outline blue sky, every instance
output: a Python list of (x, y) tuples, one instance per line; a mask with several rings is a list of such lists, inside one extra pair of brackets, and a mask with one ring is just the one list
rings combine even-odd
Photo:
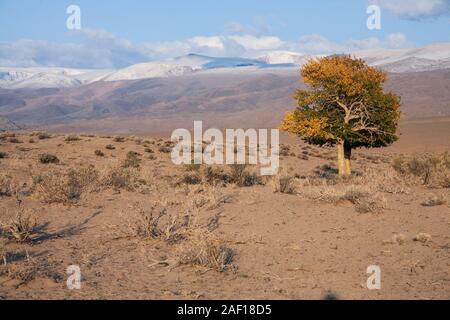
[[(270, 50), (285, 50), (308, 53), (354, 50), (377, 47), (394, 48), (425, 45), (437, 42), (450, 42), (450, 0), (334, 0), (312, 1), (290, 0), (229, 0), (225, 1), (209, 0), (167, 0), (161, 1), (127, 0), (33, 0), (0, 0), (0, 65), (70, 65), (70, 51), (74, 51), (74, 67), (121, 67), (132, 63), (181, 55), (192, 51), (203, 54), (253, 56)], [(81, 9), (82, 30), (78, 32), (70, 31), (66, 28), (66, 8), (72, 4), (78, 5)], [(381, 9), (381, 30), (368, 30), (366, 23), (368, 16), (366, 10), (369, 4), (378, 4)], [(89, 56), (87, 51), (92, 51), (92, 65), (85, 61)], [(67, 59), (62, 59), (57, 55), (64, 55)]]

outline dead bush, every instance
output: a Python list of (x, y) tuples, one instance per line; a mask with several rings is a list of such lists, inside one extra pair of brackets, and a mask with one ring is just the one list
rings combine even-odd
[(289, 145), (281, 144), (280, 147), (279, 155), (282, 156), (286, 156), (286, 157), (291, 155), (291, 147)]
[(228, 247), (225, 242), (208, 230), (199, 228), (200, 229), (191, 229), (186, 239), (176, 247), (174, 256), (177, 264), (182, 265), (189, 265), (200, 266), (210, 268), (219, 272), (224, 272), (228, 270), (234, 270), (235, 266), (233, 263), (235, 256), (235, 251)]
[(122, 166), (125, 168), (138, 168), (140, 167), (141, 159), (138, 157), (140, 156), (139, 153), (133, 151), (129, 151), (131, 152), (128, 152), (126, 158), (123, 162)]
[(45, 132), (41, 132), (37, 134), (38, 139), (41, 140), (50, 139), (51, 137), (51, 135)]
[(8, 154), (6, 152), (0, 151), (0, 159), (4, 159), (8, 158)]
[(66, 136), (65, 141), (68, 142), (74, 142), (79, 141), (82, 139), (77, 135), (71, 134), (73, 135), (70, 135)]
[(0, 173), (0, 197), (7, 196), (11, 196), (13, 192), (12, 179), (12, 177)]
[(224, 186), (229, 183), (232, 183), (233, 180), (232, 177), (221, 168), (209, 166), (205, 167), (202, 173), (204, 177), (206, 183), (213, 186), (221, 185)]
[(119, 136), (115, 136), (117, 137), (114, 137), (113, 141), (118, 143), (122, 143), (125, 142), (125, 137)]
[(406, 158), (402, 157), (394, 159), (392, 163), (392, 167), (405, 178), (409, 179), (410, 184), (416, 182), (410, 178), (417, 178), (423, 184), (435, 188), (450, 188), (450, 157), (448, 153), (443, 154), (427, 154), (411, 157), (413, 158)]
[(96, 150), (95, 149), (94, 154), (99, 157), (103, 157), (106, 155), (100, 150)]
[(430, 234), (426, 233), (418, 233), (413, 239), (413, 241), (417, 242), (426, 243), (430, 242), (432, 238), (432, 236)]
[(273, 177), (273, 184), (274, 192), (276, 193), (295, 194), (296, 192), (296, 181), (295, 177), (291, 176), (290, 175), (281, 173)]
[(159, 152), (164, 153), (170, 153), (172, 152), (172, 148), (169, 146), (164, 145), (158, 148)]
[(116, 149), (113, 145), (109, 144), (104, 147), (108, 150), (115, 150)]
[(39, 162), (43, 164), (58, 164), (60, 161), (56, 155), (45, 153), (47, 154), (43, 154), (39, 155)]
[(5, 223), (1, 223), (0, 228), (0, 234), (7, 239), (12, 240), (23, 243), (24, 242), (30, 242), (37, 226), (35, 217), (34, 212), (25, 209), (20, 201), (17, 202), (17, 207), (13, 216), (9, 221)]
[(180, 181), (179, 179), (178, 184), (197, 185), (202, 183), (202, 179), (201, 175), (197, 172), (187, 172), (182, 175)]
[(439, 195), (431, 195), (429, 198), (422, 202), (422, 206), (430, 207), (437, 206), (445, 205), (447, 202), (447, 198), (446, 196), (442, 194), (437, 194)]
[(24, 142), (15, 137), (12, 137), (8, 139), (8, 140), (9, 143), (20, 144)]
[(256, 185), (262, 183), (261, 179), (256, 173), (252, 173), (248, 172), (246, 164), (234, 164), (229, 166), (230, 170), (230, 178), (231, 182), (236, 184), (238, 186), (243, 187), (247, 187)]
[(139, 187), (139, 171), (135, 168), (125, 168), (122, 166), (118, 166), (104, 169), (101, 175), (100, 182), (103, 187), (111, 187), (117, 189), (124, 189), (129, 191), (133, 191)]
[(87, 166), (69, 170), (68, 172), (54, 171), (47, 172), (33, 177), (34, 186), (32, 186), (37, 197), (46, 203), (62, 203), (67, 204), (76, 202), (81, 198), (82, 194), (90, 191), (94, 191), (97, 187), (99, 175), (97, 170), (92, 166)]
[(171, 244), (175, 243), (185, 238), (187, 230), (190, 227), (191, 219), (189, 215), (171, 215), (166, 208), (155, 204), (148, 209), (144, 209), (141, 205), (136, 204), (129, 210), (133, 213), (124, 213), (127, 217), (126, 232), (131, 235), (146, 239), (160, 239)]

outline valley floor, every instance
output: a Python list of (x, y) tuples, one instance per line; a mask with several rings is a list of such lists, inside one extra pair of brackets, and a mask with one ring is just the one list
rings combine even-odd
[[(450, 150), (447, 140), (441, 136), (434, 157), (442, 170), (432, 172), (431, 179), (423, 182), (421, 172), (407, 172), (409, 160), (429, 162), (425, 155), (412, 155), (429, 149), (412, 152), (408, 141), (403, 142), (406, 147), (377, 152), (357, 151), (353, 162), (356, 175), (345, 182), (336, 178), (333, 166), (334, 150), (306, 146), (296, 140), (289, 140), (282, 148), (282, 175), (270, 178), (260, 178), (254, 168), (248, 168), (242, 184), (233, 168), (178, 167), (170, 162), (170, 142), (155, 138), (92, 136), (69, 137), (61, 135), (43, 136), (27, 134), (3, 135), (0, 150), (5, 155), (0, 161), (0, 218), (2, 234), (0, 252), (3, 262), (0, 268), (0, 299), (321, 299), (331, 293), (342, 299), (450, 299), (450, 184), (450, 161), (442, 152)], [(68, 290), (66, 268), (71, 265), (79, 265), (82, 279), (80, 290)], [(24, 219), (37, 219), (29, 235), (11, 233), (19, 211)], [(367, 289), (367, 268), (372, 265), (381, 267), (381, 290)], [(52, 161), (50, 155), (55, 155), (60, 162), (47, 164)]]

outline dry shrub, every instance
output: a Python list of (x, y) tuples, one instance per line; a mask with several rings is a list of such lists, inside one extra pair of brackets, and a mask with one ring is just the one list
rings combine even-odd
[(204, 178), (206, 183), (213, 186), (221, 185), (224, 186), (227, 184), (232, 182), (232, 177), (221, 168), (217, 167), (208, 166), (204, 168), (203, 173)]
[(5, 196), (11, 196), (13, 192), (12, 177), (5, 175), (0, 173), (0, 197)]
[(331, 203), (337, 203), (343, 201), (348, 201), (354, 204), (357, 212), (361, 213), (376, 212), (385, 208), (387, 200), (369, 186), (349, 184), (350, 185), (333, 185), (311, 186), (303, 189), (302, 194), (307, 197), (317, 201), (321, 201)]
[(237, 186), (244, 187), (255, 186), (253, 185), (261, 184), (262, 182), (261, 178), (255, 173), (250, 173), (247, 169), (247, 165), (245, 164), (233, 164), (229, 166), (230, 170), (230, 176), (231, 182), (236, 184)]
[(418, 233), (413, 239), (414, 241), (424, 243), (429, 243), (427, 242), (431, 241), (432, 237), (430, 234), (426, 233)]
[(202, 183), (202, 179), (201, 175), (197, 172), (187, 172), (183, 174), (177, 184), (196, 185), (200, 184)]
[(39, 155), (39, 159), (40, 163), (45, 164), (58, 164), (60, 161), (57, 156), (54, 156), (56, 155), (45, 153), (47, 154), (43, 154)]
[(99, 157), (103, 157), (106, 155), (100, 150), (96, 150), (95, 149), (94, 154)]
[(417, 179), (423, 184), (435, 188), (450, 188), (450, 157), (447, 152), (443, 154), (426, 154), (418, 156), (414, 156), (408, 159), (403, 157), (397, 158), (392, 162), (392, 167), (400, 174), (411, 183), (415, 183)]
[(205, 208), (209, 210), (219, 209), (223, 204), (230, 203), (233, 201), (234, 196), (231, 194), (224, 193), (217, 188), (213, 187), (214, 188), (209, 188), (205, 186), (205, 187), (195, 191), (192, 196), (191, 205), (192, 208), (199, 209)]
[(351, 202), (353, 202), (355, 206), (355, 210), (359, 213), (375, 213), (380, 211), (386, 208), (386, 199), (379, 194), (376, 193), (376, 194), (368, 196), (360, 197), (353, 201)]
[(273, 177), (272, 183), (275, 194), (276, 193), (295, 194), (297, 189), (296, 184), (296, 178), (285, 173), (280, 173)]
[(291, 147), (288, 145), (281, 144), (280, 147), (279, 155), (282, 156), (290, 156), (291, 154)]
[(51, 137), (51, 135), (45, 132), (41, 132), (37, 134), (38, 139), (41, 140), (50, 139)]
[(0, 159), (4, 159), (8, 158), (8, 154), (6, 152), (0, 151)]
[(70, 169), (68, 172), (54, 171), (50, 171), (33, 177), (35, 194), (41, 200), (46, 203), (74, 203), (80, 199), (83, 194), (95, 190), (98, 183), (99, 175), (96, 169), (92, 166), (86, 166), (74, 169)]
[(176, 247), (174, 256), (177, 264), (182, 265), (189, 265), (200, 266), (210, 268), (219, 272), (236, 269), (233, 263), (235, 256), (235, 251), (228, 247), (224, 241), (219, 238), (214, 234), (206, 229), (199, 228), (190, 230), (186, 240), (181, 243)]
[(100, 184), (104, 187), (111, 187), (117, 189), (125, 189), (129, 191), (133, 191), (140, 186), (139, 171), (137, 168), (125, 168), (122, 166), (118, 166), (114, 167), (110, 167), (103, 170), (100, 175)]
[(108, 150), (115, 150), (116, 149), (113, 145), (109, 144), (104, 147)]
[(73, 135), (70, 135), (66, 136), (65, 141), (68, 142), (74, 142), (79, 141), (82, 139), (77, 135), (71, 134)]
[(149, 209), (144, 209), (140, 204), (136, 204), (130, 208), (131, 214), (126, 212), (127, 222), (126, 226), (128, 234), (145, 239), (160, 239), (171, 244), (175, 243), (185, 238), (187, 230), (191, 227), (191, 218), (189, 214), (181, 215), (171, 215), (166, 208), (156, 204), (152, 205)]
[(14, 241), (22, 243), (25, 242), (30, 242), (37, 226), (34, 212), (26, 209), (18, 199), (17, 204), (17, 208), (16, 208), (12, 218), (8, 222), (0, 224), (0, 232), (1, 236)]
[(437, 206), (445, 205), (447, 202), (448, 201), (446, 196), (443, 194), (439, 194), (437, 195), (432, 195), (427, 199), (423, 202), (422, 201), (422, 206), (430, 207)]
[(170, 153), (172, 152), (172, 148), (169, 146), (164, 145), (158, 148), (159, 152), (164, 153)]
[(125, 142), (125, 137), (119, 136), (115, 136), (117, 137), (114, 137), (113, 141), (118, 143), (122, 143)]
[(128, 152), (126, 158), (123, 162), (122, 166), (125, 168), (139, 168), (140, 166), (141, 160), (139, 157), (139, 153), (133, 151), (129, 151), (131, 152)]

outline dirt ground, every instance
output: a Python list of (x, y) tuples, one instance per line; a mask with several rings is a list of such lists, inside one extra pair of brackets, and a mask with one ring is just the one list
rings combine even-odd
[[(0, 271), (0, 299), (321, 299), (330, 292), (342, 299), (450, 299), (450, 192), (448, 187), (418, 183), (413, 179), (395, 180), (391, 162), (398, 156), (410, 157), (425, 152), (440, 154), (450, 149), (447, 123), (429, 124), (429, 130), (414, 131), (416, 124), (406, 125), (403, 136), (397, 144), (385, 150), (357, 150), (353, 161), (355, 180), (327, 184), (333, 174), (334, 150), (307, 147), (297, 139), (286, 139), (290, 152), (281, 155), (281, 167), (294, 188), (285, 192), (277, 192), (277, 178), (268, 178), (250, 186), (227, 183), (211, 185), (186, 179), (188, 169), (174, 165), (164, 147), (167, 143), (151, 137), (127, 137), (124, 142), (116, 142), (113, 137), (80, 135), (79, 141), (67, 141), (66, 136), (56, 134), (46, 140), (30, 134), (16, 134), (17, 141), (7, 137), (0, 141), (0, 151), (7, 154), (0, 162), (0, 174), (10, 179), (12, 192), (0, 195), (0, 219), (2, 226), (3, 261)], [(191, 212), (201, 225), (215, 226), (208, 229), (222, 248), (230, 248), (235, 256), (217, 269), (214, 264), (185, 263), (176, 255), (191, 245), (188, 239), (169, 241), (162, 236), (140, 236), (130, 231), (141, 221), (132, 219), (141, 208), (147, 210), (156, 204), (175, 215)], [(43, 184), (36, 177), (49, 172), (66, 172), (70, 169), (92, 164), (101, 174), (122, 163), (130, 151), (138, 152), (140, 181), (132, 188), (112, 187), (105, 184), (85, 191), (72, 201), (47, 201), (52, 195), (43, 195), (35, 185)], [(37, 222), (28, 240), (20, 242), (7, 234), (7, 226), (20, 208), (33, 214)], [(82, 279), (80, 290), (68, 290), (66, 268), (71, 265), (79, 265)], [(381, 270), (381, 290), (367, 289), (367, 267), (377, 265)], [(363, 198), (340, 198), (336, 195), (344, 188), (367, 189)], [(56, 155), (60, 161), (54, 164), (43, 164), (38, 160), (43, 153)], [(384, 175), (386, 179), (370, 190), (372, 181)], [(429, 204), (428, 200), (439, 195), (443, 201)], [(332, 192), (331, 201), (324, 196), (324, 192)], [(110, 143), (116, 149), (105, 149)], [(365, 174), (370, 171), (375, 174), (369, 177)]]

